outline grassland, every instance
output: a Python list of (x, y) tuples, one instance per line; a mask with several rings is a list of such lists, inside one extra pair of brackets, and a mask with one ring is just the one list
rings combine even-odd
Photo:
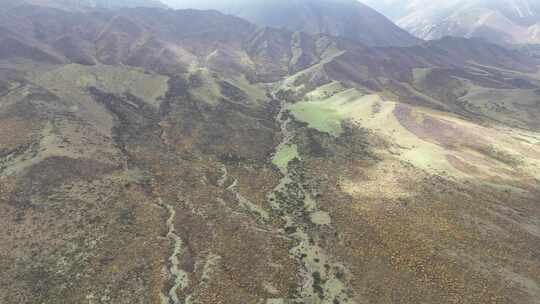
[[(500, 183), (507, 181), (536, 176), (540, 173), (540, 156), (537, 145), (532, 144), (533, 139), (518, 139), (509, 128), (496, 131), (467, 121), (452, 114), (419, 107), (413, 107), (390, 101), (383, 101), (379, 95), (366, 95), (355, 89), (344, 89), (334, 82), (307, 94), (302, 101), (289, 104), (287, 108), (297, 120), (305, 123), (311, 128), (339, 137), (343, 132), (342, 122), (348, 121), (369, 130), (389, 143), (389, 148), (385, 148), (380, 152), (392, 154), (422, 170), (436, 174), (466, 179), (472, 178), (490, 183), (495, 179)], [(489, 100), (485, 94), (508, 102), (522, 96), (521, 106), (531, 105), (535, 99), (521, 91), (508, 90), (498, 96), (494, 90), (476, 89), (476, 100)], [(417, 71), (418, 75), (428, 71)], [(514, 105), (515, 110), (521, 105)], [(469, 98), (474, 96), (470, 91)]]
[(272, 160), (272, 163), (278, 167), (282, 172), (285, 172), (290, 161), (291, 161), (296, 158), (299, 158), (299, 155), (297, 147), (295, 144), (282, 144), (280, 145), (279, 145), (274, 156)]
[(159, 105), (159, 98), (163, 96), (167, 90), (167, 85), (168, 77), (150, 73), (134, 68), (104, 65), (86, 66), (75, 64), (69, 64), (53, 70), (47, 73), (41, 73), (33, 77), (33, 80), (40, 84), (53, 89), (60, 94), (68, 94), (69, 91), (78, 90), (88, 87), (95, 87), (101, 90), (118, 94), (130, 93), (156, 106)]
[(228, 77), (219, 76), (207, 68), (193, 67), (189, 72), (188, 77), (190, 81), (190, 93), (193, 99), (213, 105), (217, 105), (224, 98), (228, 98), (223, 90), (223, 86), (219, 84), (225, 82), (229, 85), (241, 91), (247, 96), (241, 102), (255, 104), (260, 102), (266, 100), (266, 91), (264, 87), (260, 85), (251, 83), (243, 76), (228, 75)]
[(346, 120), (354, 117), (354, 111), (375, 96), (364, 95), (356, 89), (350, 89), (335, 93), (339, 88), (334, 87), (318, 89), (307, 95), (311, 100), (300, 102), (288, 105), (288, 109), (298, 120), (306, 123), (311, 127), (321, 132), (325, 132), (337, 137), (341, 135), (343, 131), (341, 123)]

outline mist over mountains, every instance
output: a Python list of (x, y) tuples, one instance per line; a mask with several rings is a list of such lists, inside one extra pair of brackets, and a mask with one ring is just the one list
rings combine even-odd
[(61, 9), (76, 10), (97, 8), (113, 9), (135, 7), (146, 7), (167, 8), (167, 6), (162, 2), (158, 0), (4, 0), (3, 5), (10, 5), (15, 6), (23, 4), (51, 7)]
[(294, 31), (302, 31), (313, 34), (321, 33), (351, 39), (369, 45), (387, 46), (392, 45), (400, 46), (411, 45), (419, 40), (396, 26), (384, 16), (355, 0), (240, 0), (226, 1), (214, 0), (192, 1), (179, 1), (171, 0), (165, 3), (174, 8), (215, 9), (224, 13), (240, 17), (259, 25), (280, 28), (284, 28)]

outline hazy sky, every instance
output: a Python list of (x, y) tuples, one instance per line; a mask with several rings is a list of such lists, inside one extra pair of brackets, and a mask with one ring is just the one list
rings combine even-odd
[[(259, 2), (272, 2), (281, 1), (285, 2), (296, 1), (294, 0), (160, 0), (172, 8), (183, 9), (187, 8), (206, 9), (217, 9), (227, 13), (235, 13), (242, 9), (242, 7), (247, 6), (255, 1)], [(392, 18), (396, 18), (419, 6), (421, 7), (427, 5), (444, 5), (464, 0), (358, 0), (361, 2), (387, 15)], [(351, 0), (324, 0), (327, 1), (353, 1)]]

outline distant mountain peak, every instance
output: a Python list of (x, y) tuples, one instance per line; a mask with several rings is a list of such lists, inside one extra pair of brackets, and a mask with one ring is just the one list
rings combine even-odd
[(480, 37), (496, 43), (507, 44), (540, 43), (536, 26), (540, 21), (540, 2), (532, 0), (453, 0), (438, 2), (423, 0), (412, 0), (404, 1), (386, 0), (380, 1), (366, 0), (367, 5), (371, 5), (393, 19), (399, 25), (418, 37), (425, 39), (437, 39), (447, 35), (466, 37)]

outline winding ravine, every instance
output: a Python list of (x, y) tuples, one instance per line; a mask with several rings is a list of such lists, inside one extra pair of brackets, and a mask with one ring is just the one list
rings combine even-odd
[[(342, 278), (347, 271), (345, 267), (327, 254), (325, 249), (317, 244), (317, 232), (308, 228), (318, 223), (305, 223), (306, 215), (321, 213), (314, 199), (309, 192), (302, 186), (294, 172), (289, 168), (292, 160), (289, 160), (281, 170), (283, 175), (277, 187), (268, 195), (267, 199), (275, 214), (285, 222), (284, 231), (293, 241), (295, 245), (290, 249), (290, 254), (302, 264), (303, 270), (301, 274), (303, 282), (297, 291), (298, 296), (290, 300), (294, 303), (316, 303), (323, 304), (346, 303), (356, 303), (351, 297), (350, 293)], [(282, 100), (281, 109), (276, 118), (280, 125), (283, 138), (277, 149), (285, 145), (293, 145), (294, 133), (290, 130), (291, 118), (286, 116), (286, 103)]]
[[(260, 208), (241, 195), (238, 189), (239, 180), (229, 175), (226, 166), (222, 166), (218, 184), (233, 195), (237, 204), (248, 214), (255, 216), (263, 226), (271, 221), (271, 217), (278, 217), (285, 223), (281, 230), (272, 229), (267, 232), (274, 232), (291, 241), (292, 245), (288, 252), (302, 265), (301, 276), (301, 281), (297, 289), (296, 295), (288, 299), (282, 299), (283, 303), (342, 304), (354, 304), (355, 302), (351, 297), (350, 292), (343, 279), (348, 270), (318, 244), (319, 235), (318, 229), (312, 229), (318, 226), (330, 225), (330, 223), (322, 224), (310, 219), (312, 214), (323, 213), (318, 207), (317, 203), (310, 193), (302, 184), (296, 168), (291, 167), (292, 158), (281, 169), (282, 177), (275, 189), (268, 194), (267, 200), (273, 211), (271, 214)], [(177, 232), (175, 227), (176, 211), (173, 205), (166, 203), (159, 199), (159, 205), (167, 211), (169, 215), (166, 222), (167, 230), (167, 237), (171, 243), (172, 249), (167, 270), (172, 284), (171, 288), (162, 295), (162, 304), (183, 304), (178, 294), (189, 286), (189, 274), (180, 268), (181, 257), (184, 251), (184, 244)], [(295, 132), (291, 128), (292, 119), (287, 114), (286, 103), (282, 100), (280, 111), (276, 117), (283, 137), (277, 149), (286, 145), (294, 145)], [(186, 303), (190, 303), (194, 300), (191, 295), (186, 297)], [(220, 202), (225, 206), (226, 202)]]
[(172, 253), (169, 258), (170, 265), (168, 269), (168, 272), (171, 277), (173, 284), (167, 294), (162, 294), (162, 304), (181, 304), (180, 300), (178, 296), (178, 291), (180, 291), (187, 287), (189, 282), (189, 274), (180, 268), (180, 257), (183, 253), (184, 249), (184, 245), (182, 239), (177, 235), (175, 225), (176, 211), (172, 205), (164, 203), (160, 197), (159, 201), (159, 205), (166, 209), (169, 214), (166, 224), (168, 229), (167, 238), (171, 241), (173, 249)]

